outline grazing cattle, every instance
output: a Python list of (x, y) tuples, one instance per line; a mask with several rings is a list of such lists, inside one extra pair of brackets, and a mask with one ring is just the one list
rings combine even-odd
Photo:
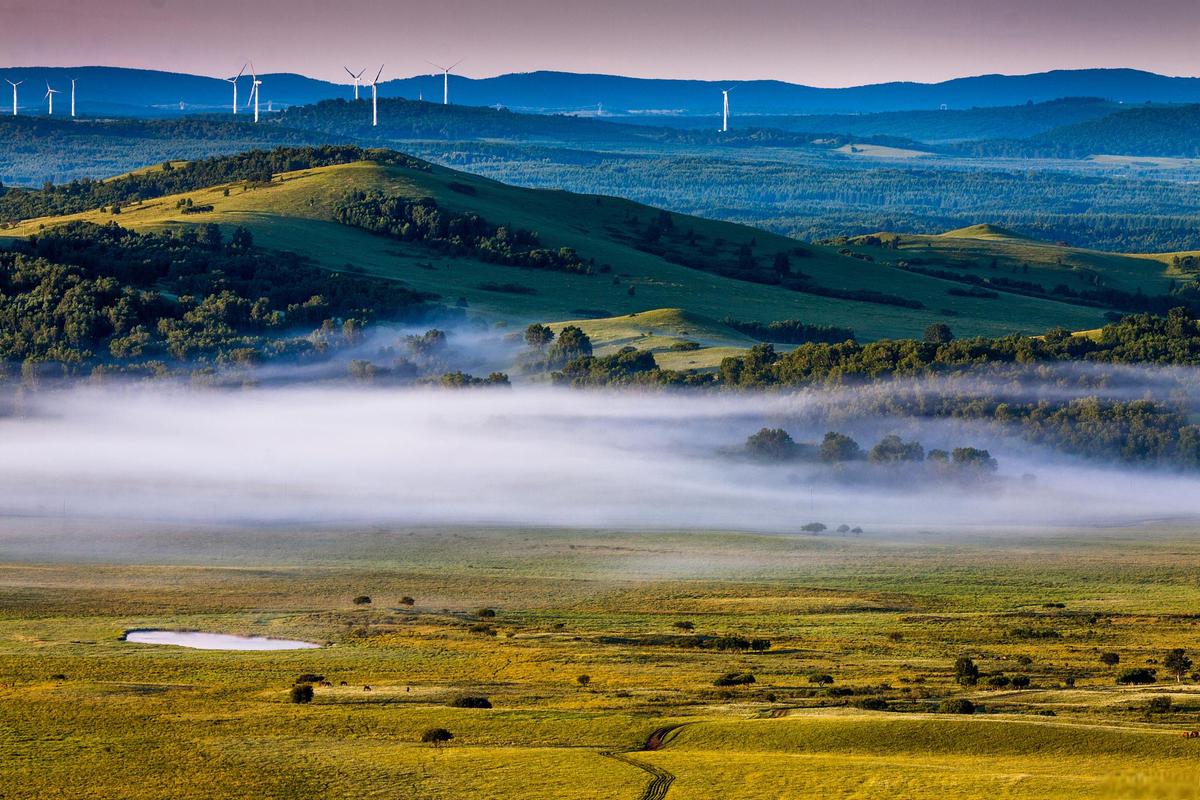
[(372, 690), (371, 686), (367, 685), (364, 685), (363, 690), (368, 692)]
[(1185, 731), (1183, 734), (1184, 738), (1192, 739), (1193, 738), (1200, 738), (1200, 731), (1191, 730), (1193, 731)]

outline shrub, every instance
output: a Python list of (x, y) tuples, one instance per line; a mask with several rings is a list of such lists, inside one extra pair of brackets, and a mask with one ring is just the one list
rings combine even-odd
[(484, 709), (489, 709), (493, 707), (488, 698), (483, 696), (464, 695), (455, 698), (450, 701), (448, 705), (455, 708)]
[(861, 699), (854, 703), (855, 707), (863, 710), (878, 711), (887, 711), (890, 707), (888, 703), (885, 699), (876, 697), (870, 697)]
[(943, 699), (936, 709), (939, 713), (962, 714), (973, 714), (976, 710), (975, 704), (964, 698)]
[(1134, 668), (1123, 671), (1116, 679), (1117, 683), (1123, 685), (1146, 685), (1156, 683), (1156, 676), (1154, 670), (1146, 668)]
[(807, 677), (808, 682), (821, 686), (832, 684), (835, 681), (832, 675), (825, 673), (819, 673), (815, 672), (809, 674)]
[(756, 682), (755, 676), (751, 673), (745, 673), (731, 672), (718, 677), (713, 683), (714, 686), (723, 687), (746, 685), (752, 684)]
[(495, 618), (496, 614), (495, 610), (490, 608), (482, 608), (477, 610), (476, 615), (481, 618)]
[(672, 627), (679, 630), (685, 630), (690, 631), (694, 629), (694, 623), (685, 620), (681, 621), (673, 622)]
[(292, 703), (302, 704), (309, 703), (313, 700), (314, 694), (313, 685), (305, 683), (294, 685), (290, 691), (290, 699)]
[(440, 747), (444, 743), (449, 741), (454, 738), (453, 734), (445, 728), (435, 727), (426, 730), (421, 737), (421, 742), (431, 744), (436, 747)]
[(590, 684), (591, 680), (590, 675), (585, 674), (581, 674), (577, 676), (576, 681), (580, 686), (586, 686)]
[(801, 530), (805, 532), (814, 533), (820, 533), (828, 529), (825, 524), (818, 522), (813, 522), (802, 526)]
[(1112, 652), (1105, 652), (1100, 655), (1099, 660), (1104, 664), (1108, 666), (1114, 666), (1120, 663), (1120, 657), (1118, 653)]
[(1147, 705), (1147, 712), (1153, 714), (1160, 714), (1169, 713), (1174, 710), (1172, 700), (1168, 695), (1151, 697)]
[(1031, 683), (1029, 676), (1023, 675), (1019, 675), (1011, 677), (1011, 684), (1013, 688), (1020, 690), (1028, 688)]
[(496, 630), (492, 626), (484, 624), (475, 624), (470, 626), (469, 631), (472, 633), (489, 636), (496, 636), (497, 634)]
[(955, 663), (955, 673), (957, 682), (964, 685), (976, 685), (980, 672), (973, 660), (967, 657), (959, 657)]
[(750, 643), (750, 650), (757, 652), (761, 652), (769, 650), (771, 646), (771, 641), (764, 639), (753, 639)]
[(1009, 677), (1002, 675), (995, 675), (988, 678), (987, 683), (988, 687), (996, 689), (999, 689), (1007, 687), (1011, 684), (1011, 680)]
[(360, 595), (353, 598), (352, 602), (356, 605), (368, 605), (372, 603), (371, 597), (366, 595)]
[(325, 680), (325, 676), (323, 675), (311, 673), (303, 673), (293, 682), (296, 684), (319, 684)]
[(410, 596), (403, 596), (400, 601), (401, 604), (407, 606), (412, 606), (415, 604), (415, 600)]

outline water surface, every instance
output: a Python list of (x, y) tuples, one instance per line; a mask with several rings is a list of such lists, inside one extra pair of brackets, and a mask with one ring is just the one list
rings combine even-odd
[(126, 633), (125, 640), (129, 642), (149, 644), (169, 645), (208, 650), (255, 651), (267, 651), (317, 648), (321, 645), (302, 641), (279, 639), (256, 636), (243, 636), (215, 633), (157, 630), (137, 630)]

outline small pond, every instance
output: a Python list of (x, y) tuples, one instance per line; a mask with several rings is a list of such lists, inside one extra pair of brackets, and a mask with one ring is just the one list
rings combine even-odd
[(279, 639), (256, 636), (245, 636), (200, 632), (157, 630), (133, 630), (126, 633), (124, 639), (128, 642), (148, 644), (169, 645), (208, 650), (249, 651), (269, 651), (319, 648), (320, 645), (302, 641)]

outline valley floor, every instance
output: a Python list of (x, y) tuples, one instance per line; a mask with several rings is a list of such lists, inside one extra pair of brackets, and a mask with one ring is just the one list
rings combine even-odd
[[(1173, 647), (1199, 653), (1200, 544), (1190, 526), (1072, 531), (870, 532), (862, 537), (558, 530), (230, 528), (10, 519), (0, 522), (0, 798), (404, 797), (707, 798), (818, 797), (1088, 798), (1196, 797), (1200, 792), (1200, 740), (1182, 736), (1200, 725), (1200, 688), (1194, 676), (1169, 677), (1161, 660)], [(327, 645), (316, 651), (218, 652), (125, 642), (121, 634), (137, 627), (290, 637)], [(771, 640), (765, 651), (718, 649), (697, 635)], [(311, 704), (290, 703), (290, 688), (305, 672), (322, 676)], [(1158, 671), (1154, 686), (1117, 686), (1116, 675), (1139, 666)], [(983, 674), (975, 687), (955, 682), (955, 659), (971, 657)], [(973, 715), (939, 712), (940, 702), (959, 697), (979, 706)], [(420, 743), (423, 731), (445, 727), (455, 738), (442, 748)], [(1029, 677), (1029, 688), (986, 688), (995, 675)], [(489, 697), (492, 709), (449, 707), (462, 695)], [(725, 673), (752, 673), (752, 685), (714, 687)], [(1150, 700), (1169, 696), (1172, 710), (1150, 712)], [(1120, 664), (1101, 663), (1101, 653), (1118, 653)]]

